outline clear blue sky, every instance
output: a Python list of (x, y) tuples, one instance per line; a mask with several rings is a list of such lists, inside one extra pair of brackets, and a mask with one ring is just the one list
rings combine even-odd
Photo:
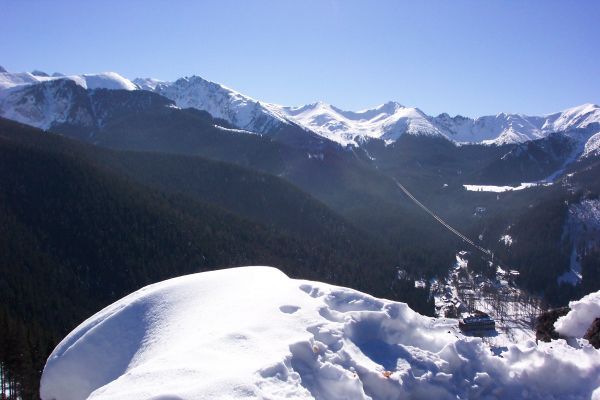
[(0, 64), (10, 71), (30, 71), (34, 69), (72, 73), (115, 71), (131, 79), (141, 76), (170, 80), (193, 74), (218, 82), (261, 100), (289, 105), (297, 105), (322, 100), (346, 109), (361, 109), (391, 100), (418, 107), (431, 114), (446, 112), (473, 116), (500, 112), (547, 113), (587, 102), (600, 103), (600, 1), (398, 1), (349, 1), (343, 0), (253, 1), (249, 0), (181, 1), (78, 0), (59, 1), (0, 0)]

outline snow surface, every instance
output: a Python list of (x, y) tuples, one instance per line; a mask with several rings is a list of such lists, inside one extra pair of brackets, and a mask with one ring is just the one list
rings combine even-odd
[(581, 299), (576, 301), (571, 301), (569, 304), (570, 311), (566, 315), (559, 318), (554, 324), (556, 331), (562, 335), (567, 337), (582, 338), (585, 334), (587, 330), (591, 327), (592, 323), (596, 318), (600, 318), (600, 291), (598, 291), (587, 295)]
[(339, 144), (356, 146), (362, 141), (372, 138), (379, 138), (391, 144), (404, 134), (443, 136), (458, 143), (472, 143), (495, 144), (519, 143), (545, 137), (554, 132), (564, 132), (586, 128), (591, 125), (600, 123), (600, 107), (593, 104), (586, 104), (543, 116), (528, 116), (521, 114), (500, 113), (494, 116), (485, 116), (474, 119), (460, 116), (451, 117), (446, 113), (433, 118), (416, 107), (407, 107), (393, 101), (368, 109), (357, 111), (345, 111), (333, 105), (322, 102), (293, 107), (261, 102), (217, 83), (211, 82), (197, 76), (181, 78), (173, 83), (150, 78), (140, 78), (133, 80), (141, 89), (154, 91), (171, 99), (180, 107), (192, 107), (207, 111), (216, 117), (224, 119), (240, 128), (265, 134), (282, 124), (293, 123)]
[(565, 110), (564, 111), (548, 115), (545, 118), (544, 123), (541, 129), (546, 132), (562, 132), (580, 128), (585, 128), (591, 124), (600, 122), (600, 107), (594, 104), (588, 103)]
[(134, 90), (139, 89), (134, 83), (114, 72), (106, 72), (94, 74), (88, 74), (65, 76), (44, 76), (39, 74), (35, 75), (31, 73), (6, 73), (0, 73), (0, 91), (20, 86), (34, 84), (53, 80), (66, 79), (71, 80), (86, 89), (113, 89)]
[(427, 318), (416, 313), (404, 304), (375, 298), (357, 291), (316, 282), (290, 279), (277, 269), (265, 267), (245, 267), (184, 276), (148, 286), (116, 302), (82, 323), (61, 342), (48, 359), (41, 381), (41, 398), (45, 400), (116, 399), (361, 399), (380, 399), (531, 398), (535, 399), (590, 398), (593, 391), (600, 392), (600, 352), (590, 346), (571, 347), (563, 340), (537, 344), (533, 340), (510, 346), (498, 357), (481, 339), (460, 335), (455, 320)]
[(474, 119), (459, 116), (451, 117), (447, 114), (442, 114), (434, 118), (435, 122), (444, 128), (448, 138), (460, 143), (473, 143), (496, 144), (518, 143), (530, 140), (538, 139), (544, 136), (540, 128), (543, 119), (539, 117), (530, 117), (520, 114), (500, 113), (494, 116), (484, 116)]
[(570, 133), (582, 129), (588, 129), (586, 138), (594, 137), (589, 143), (583, 142), (579, 154), (590, 155), (597, 154), (600, 143), (600, 137), (592, 135), (600, 133), (600, 107), (593, 104), (586, 104), (544, 116), (528, 116), (521, 114), (500, 113), (494, 116), (485, 116), (474, 119), (460, 116), (450, 117), (447, 113), (433, 117), (414, 107), (407, 107), (392, 101), (373, 108), (359, 111), (345, 111), (332, 105), (320, 102), (297, 107), (284, 106), (259, 101), (217, 83), (209, 81), (197, 76), (187, 77), (171, 82), (150, 78), (139, 78), (131, 81), (113, 72), (65, 76), (45, 76), (41, 74), (0, 72), (0, 96), (9, 89), (59, 79), (69, 79), (88, 89), (103, 89), (147, 90), (156, 92), (174, 101), (179, 108), (189, 107), (207, 111), (215, 117), (224, 119), (243, 130), (264, 134), (286, 125), (294, 124), (344, 146), (358, 146), (361, 142), (373, 138), (383, 139), (386, 144), (394, 143), (402, 134), (437, 136), (445, 137), (457, 143), (473, 143), (494, 144), (519, 143), (545, 137), (554, 132)]
[(442, 114), (436, 117), (429, 116), (417, 108), (403, 106), (396, 102), (389, 102), (371, 109), (355, 112), (342, 110), (334, 106), (321, 102), (298, 107), (278, 107), (276, 108), (300, 125), (342, 145), (356, 145), (362, 140), (370, 138), (379, 138), (389, 142), (394, 142), (403, 134), (443, 136), (457, 143), (476, 143), (501, 145), (511, 143), (520, 143), (545, 137), (554, 132), (568, 132), (573, 130), (586, 128), (593, 124), (600, 124), (600, 107), (592, 104), (587, 104), (544, 116), (528, 116), (521, 114), (500, 113), (494, 116), (485, 116), (474, 119), (459, 116), (451, 117), (447, 114)]
[(279, 107), (280, 110), (299, 124), (326, 138), (344, 145), (358, 145), (357, 141), (369, 138), (377, 138), (393, 142), (397, 140), (402, 134), (442, 135), (441, 131), (429, 121), (428, 117), (419, 109), (403, 106), (396, 102), (389, 102), (371, 109), (355, 112), (342, 110), (334, 106), (320, 102), (299, 107)]
[(516, 287), (513, 279), (519, 272), (512, 270), (506, 271), (498, 265), (488, 264), (489, 271), (495, 270), (494, 276), (473, 271), (469, 266), (469, 262), (466, 257), (468, 251), (461, 251), (456, 256), (456, 261), (448, 271), (448, 275), (431, 283), (430, 292), (435, 302), (436, 316), (440, 317), (452, 315), (459, 317), (471, 317), (474, 310), (485, 312), (495, 320), (495, 330), (490, 330), (480, 334), (484, 343), (489, 346), (492, 351), (501, 352), (509, 346), (535, 339), (535, 321), (541, 310), (541, 302), (537, 299), (528, 295)]
[(530, 182), (528, 183), (522, 183), (518, 186), (506, 186), (484, 185), (470, 185), (466, 184), (462, 186), (468, 191), (487, 192), (497, 192), (516, 191), (538, 186), (548, 186), (553, 183), (547, 182)]
[(600, 132), (598, 132), (590, 137), (586, 142), (582, 153), (581, 158), (598, 155), (600, 154)]
[(509, 247), (511, 246), (513, 242), (513, 238), (508, 234), (505, 234), (500, 237), (499, 241), (504, 243), (505, 245), (505, 246)]
[(446, 114), (442, 114), (435, 118), (435, 122), (444, 127), (448, 137), (457, 142), (492, 144), (520, 143), (545, 137), (552, 133), (561, 132), (567, 132), (579, 129), (586, 129), (591, 125), (600, 123), (600, 107), (593, 104), (585, 104), (543, 116), (529, 116), (521, 114), (500, 113), (495, 116), (485, 116), (474, 119), (457, 116), (453, 118)]
[(43, 129), (48, 129), (55, 123), (69, 122), (75, 125), (91, 127), (94, 123), (94, 117), (86, 108), (81, 106), (74, 95), (72, 90), (68, 90), (70, 80), (56, 80), (58, 81), (40, 83), (35, 86), (27, 85), (22, 85), (0, 92), (0, 116)]
[(0, 116), (43, 129), (48, 129), (54, 124), (67, 122), (75, 125), (88, 127), (94, 125), (96, 116), (82, 105), (79, 97), (73, 95), (73, 91), (68, 89), (71, 81), (85, 89), (137, 90), (137, 86), (125, 78), (113, 72), (67, 76), (60, 76), (34, 75), (30, 73), (0, 73)]
[(214, 117), (223, 119), (243, 130), (261, 133), (266, 133), (284, 124), (291, 123), (277, 110), (277, 106), (260, 102), (224, 86), (196, 76), (180, 78), (174, 82), (166, 82), (151, 78), (138, 78), (133, 81), (142, 89), (153, 91), (174, 101), (179, 108), (194, 108), (207, 111)]

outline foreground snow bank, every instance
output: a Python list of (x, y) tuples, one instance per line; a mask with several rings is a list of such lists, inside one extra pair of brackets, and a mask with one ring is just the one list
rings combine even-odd
[(267, 398), (319, 399), (478, 398), (589, 398), (600, 385), (600, 352), (590, 347), (573, 349), (562, 340), (536, 345), (533, 341), (509, 347), (499, 356), (495, 356), (481, 339), (464, 337), (458, 332), (455, 321), (422, 317), (403, 304), (375, 298), (353, 290), (315, 282), (289, 279), (277, 269), (265, 267), (247, 267), (189, 275), (148, 286), (120, 300), (85, 321), (62, 341), (48, 359), (41, 381), (41, 396), (43, 400), (116, 399), (236, 399)]
[(570, 302), (569, 305), (570, 310), (566, 315), (559, 318), (555, 323), (555, 330), (563, 336), (569, 337), (582, 338), (585, 334), (587, 330), (591, 327), (592, 323), (596, 318), (600, 318), (600, 291), (598, 291), (587, 295), (580, 300)]

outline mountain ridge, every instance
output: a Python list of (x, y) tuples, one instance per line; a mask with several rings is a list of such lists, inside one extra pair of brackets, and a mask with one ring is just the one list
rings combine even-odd
[[(458, 115), (451, 117), (447, 112), (432, 117), (416, 107), (405, 106), (395, 101), (389, 101), (378, 106), (357, 111), (348, 111), (320, 101), (300, 106), (286, 106), (260, 101), (220, 84), (195, 75), (178, 79), (171, 82), (150, 78), (138, 78), (131, 81), (114, 72), (65, 76), (48, 76), (44, 74), (0, 72), (0, 116), (12, 119), (45, 129), (49, 127), (49, 122), (43, 124), (18, 109), (31, 100), (27, 96), (27, 88), (45, 83), (70, 80), (85, 89), (109, 89), (142, 90), (154, 92), (173, 101), (175, 107), (200, 109), (243, 130), (268, 135), (288, 127), (298, 127), (311, 134), (344, 146), (358, 146), (367, 139), (383, 139), (387, 144), (395, 142), (403, 134), (440, 136), (458, 144), (471, 143), (494, 145), (521, 143), (546, 137), (553, 133), (564, 132), (592, 127), (589, 137), (600, 132), (600, 106), (588, 103), (540, 116), (530, 116), (518, 113), (501, 113), (473, 118)], [(591, 149), (586, 152), (595, 151), (597, 147), (594, 141)]]

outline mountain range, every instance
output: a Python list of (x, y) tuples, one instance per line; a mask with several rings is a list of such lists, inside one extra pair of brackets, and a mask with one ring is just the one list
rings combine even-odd
[(61, 88), (65, 81), (71, 81), (85, 89), (114, 89), (151, 91), (173, 101), (172, 106), (203, 110), (241, 130), (267, 135), (286, 127), (300, 127), (309, 136), (322, 138), (344, 146), (359, 146), (366, 141), (374, 139), (382, 140), (387, 144), (393, 143), (404, 134), (435, 136), (448, 139), (457, 144), (474, 143), (496, 145), (520, 143), (544, 138), (554, 133), (562, 133), (575, 138), (581, 147), (581, 156), (597, 152), (600, 139), (600, 106), (592, 104), (585, 104), (543, 116), (503, 113), (473, 119), (459, 115), (452, 117), (445, 113), (435, 116), (428, 115), (418, 108), (405, 106), (397, 102), (391, 101), (373, 108), (359, 111), (345, 111), (335, 106), (321, 102), (296, 107), (284, 106), (259, 101), (224, 86), (196, 76), (181, 78), (173, 82), (168, 82), (150, 78), (139, 78), (131, 81), (113, 72), (67, 76), (56, 74), (51, 75), (38, 71), (33, 73), (0, 73), (0, 116), (16, 120), (39, 128), (48, 129), (56, 122), (62, 123), (71, 118), (82, 120), (90, 116), (70, 109), (73, 99), (66, 98)]

